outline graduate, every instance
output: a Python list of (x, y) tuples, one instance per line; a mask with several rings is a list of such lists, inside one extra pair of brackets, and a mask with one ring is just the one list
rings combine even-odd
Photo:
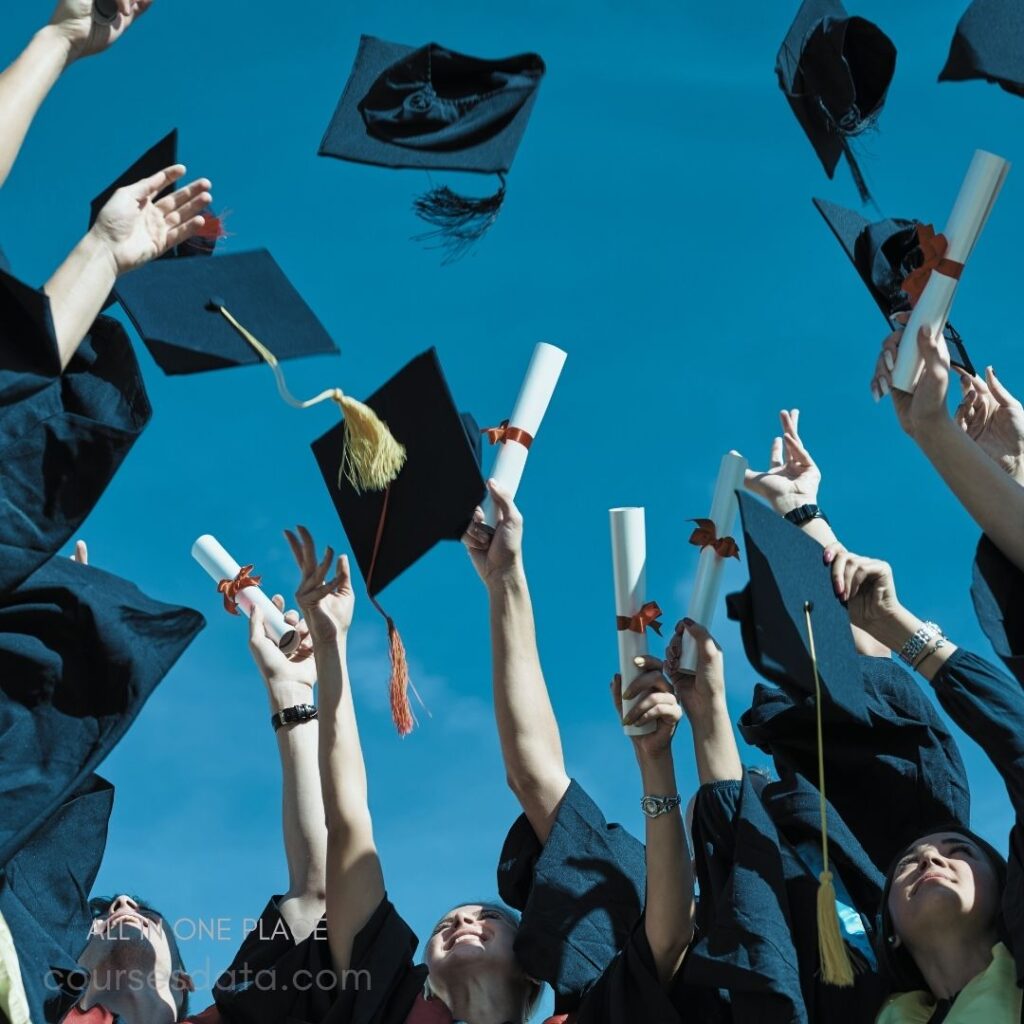
[[(320, 694), (320, 773), (327, 828), (326, 926), (282, 954), (273, 967), (273, 981), (259, 992), (240, 989), (217, 1000), (225, 1017), (236, 1023), (290, 1019), (306, 1022), (389, 1022), (495, 1024), (528, 1021), (542, 990), (540, 980), (530, 975), (519, 957), (540, 963), (553, 940), (536, 934), (534, 941), (545, 944), (538, 954), (518, 940), (519, 916), (500, 904), (460, 904), (444, 912), (427, 942), (423, 966), (412, 961), (418, 941), (387, 898), (367, 804), (367, 784), (344, 654), (355, 600), (346, 555), (336, 561), (331, 548), (319, 559), (312, 536), (303, 528), (288, 536), (303, 577), (297, 597), (312, 636)], [(673, 1021), (678, 1018), (665, 991), (689, 938), (686, 913), (677, 923), (683, 939), (652, 943), (639, 917), (643, 905), (632, 884), (626, 897), (630, 912), (622, 917), (626, 948), (618, 958), (598, 924), (593, 958), (612, 962), (590, 970), (588, 991), (562, 991), (579, 1005), (572, 1018), (581, 1021)], [(655, 867), (654, 879), (664, 879), (666, 909), (693, 898), (686, 888), (688, 875), (681, 822), (659, 821), (668, 827), (647, 853), (648, 868)], [(680, 715), (678, 702), (648, 675), (641, 678), (643, 713), (660, 726), (645, 745), (647, 759), (664, 771), (671, 769), (666, 749)], [(568, 959), (576, 962), (575, 973), (551, 974), (566, 981), (581, 976), (579, 954), (570, 941), (563, 942)], [(505, 535), (517, 537), (522, 524), (508, 499)], [(565, 801), (567, 819), (572, 805), (594, 815), (581, 794)], [(300, 989), (288, 982), (301, 971), (318, 982)], [(611, 843), (617, 842), (616, 827), (603, 826)], [(621, 909), (609, 901), (609, 913), (618, 918)], [(565, 831), (556, 816), (550, 831)]]
[(880, 948), (881, 967), (894, 993), (878, 1017), (879, 1024), (934, 1024), (981, 1020), (989, 1024), (1017, 1024), (1021, 1018), (1024, 971), (1024, 897), (1020, 826), (1024, 795), (1020, 766), (1024, 760), (1024, 699), (1019, 684), (947, 638), (936, 624), (922, 621), (899, 602), (890, 566), (830, 546), (823, 557), (831, 567), (836, 590), (846, 600), (852, 620), (909, 663), (931, 685), (942, 708), (983, 749), (1004, 779), (1015, 816), (1007, 858), (965, 826), (937, 819), (900, 850), (886, 873)]

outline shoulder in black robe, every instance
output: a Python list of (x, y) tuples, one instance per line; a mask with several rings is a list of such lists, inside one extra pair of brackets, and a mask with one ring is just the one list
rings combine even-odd
[(1020, 682), (1024, 684), (1024, 574), (996, 546), (987, 536), (982, 536), (978, 546), (974, 563), (971, 593), (979, 624), (997, 655)]
[(62, 373), (47, 295), (0, 271), (0, 466), (0, 593), (13, 589), (52, 556), (72, 537), (97, 501), (151, 416), (151, 410), (134, 353), (119, 322), (100, 316), (66, 370)]

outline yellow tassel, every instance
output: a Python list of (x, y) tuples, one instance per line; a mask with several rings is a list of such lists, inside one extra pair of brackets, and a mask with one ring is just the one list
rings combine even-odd
[(406, 450), (393, 436), (387, 426), (369, 406), (339, 392), (338, 401), (345, 419), (343, 456), (339, 472), (339, 485), (342, 477), (347, 479), (357, 493), (367, 490), (384, 490), (398, 475), (406, 461)]
[(817, 920), (821, 977), (825, 983), (840, 987), (852, 987), (854, 983), (854, 972), (845, 943), (842, 938), (836, 906), (836, 897), (831, 872), (825, 870), (820, 875), (817, 896)]
[(821, 977), (824, 982), (839, 987), (853, 987), (854, 973), (847, 948), (841, 934), (832, 875), (829, 869), (827, 823), (827, 809), (825, 787), (821, 690), (811, 617), (813, 605), (807, 600), (804, 609), (815, 687), (815, 698), (817, 737), (819, 806), (822, 843), (823, 870), (819, 876), (819, 888), (817, 894), (817, 923)]
[(277, 357), (230, 313), (219, 299), (211, 298), (209, 308), (218, 311), (251, 346), (270, 367), (273, 372), (281, 398), (294, 408), (305, 409), (329, 399), (340, 405), (344, 419), (344, 444), (338, 475), (338, 483), (347, 478), (357, 493), (367, 490), (382, 491), (396, 479), (406, 460), (406, 450), (393, 436), (387, 426), (370, 407), (346, 395), (339, 388), (331, 388), (308, 400), (300, 400), (294, 397), (288, 388)]

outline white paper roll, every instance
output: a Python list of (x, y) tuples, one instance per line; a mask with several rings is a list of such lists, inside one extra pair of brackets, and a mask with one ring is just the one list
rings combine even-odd
[[(983, 150), (976, 150), (944, 231), (948, 246), (944, 257), (953, 262), (966, 264), (988, 218), (1010, 167), (1009, 161)], [(934, 270), (909, 318), (898, 352), (892, 378), (894, 387), (906, 392), (914, 392), (923, 367), (917, 346), (917, 338), (920, 327), (927, 327), (936, 335), (946, 327), (958, 281)]]
[[(550, 344), (542, 342), (536, 345), (519, 394), (509, 421), (509, 426), (521, 429), (535, 439), (551, 399), (567, 356), (566, 352)], [(490, 477), (514, 498), (525, 468), (528, 452), (527, 448), (515, 441), (498, 444), (498, 450)], [(486, 524), (494, 527), (496, 519), (492, 501), (488, 495), (483, 506)]]
[[(298, 632), (286, 622), (282, 613), (258, 586), (246, 587), (238, 593), (235, 603), (238, 609), (248, 618), (256, 605), (262, 611), (268, 633), (273, 636), (283, 653), (290, 654), (298, 647), (300, 640)], [(241, 567), (212, 535), (203, 535), (196, 540), (192, 548), (192, 556), (215, 582), (234, 579), (240, 571)]]
[[(735, 526), (738, 509), (736, 491), (743, 487), (748, 461), (736, 451), (730, 451), (722, 459), (715, 487), (709, 518), (714, 522), (717, 536), (721, 538), (731, 535)], [(726, 559), (709, 546), (701, 550), (695, 579), (686, 615), (695, 622), (711, 630), (714, 612), (719, 598)], [(683, 636), (680, 670), (694, 673), (697, 663), (697, 650), (693, 639), (688, 633)]]
[[(609, 509), (614, 580), (616, 616), (631, 617), (638, 613), (645, 602), (646, 564), (645, 510), (641, 507)], [(642, 633), (619, 629), (617, 633), (620, 675), (623, 693), (641, 672), (634, 663), (634, 658), (649, 653), (646, 632)], [(646, 735), (656, 730), (656, 723), (650, 722), (640, 726), (623, 727), (627, 736)], [(635, 700), (623, 700), (623, 717), (635, 705)]]

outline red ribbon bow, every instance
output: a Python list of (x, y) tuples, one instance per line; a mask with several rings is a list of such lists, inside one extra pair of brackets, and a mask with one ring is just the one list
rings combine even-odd
[(721, 558), (734, 557), (739, 559), (739, 548), (734, 539), (729, 536), (721, 538), (717, 537), (717, 529), (713, 520), (705, 518), (689, 520), (697, 524), (697, 528), (693, 531), (688, 542), (701, 548), (712, 547)]
[(238, 611), (236, 602), (237, 596), (244, 589), (261, 585), (262, 576), (251, 576), (254, 565), (250, 564), (242, 567), (234, 578), (221, 580), (218, 584), (217, 589), (224, 597), (224, 604), (226, 611), (233, 615), (237, 615)]
[(533, 436), (521, 428), (508, 426), (510, 421), (506, 418), (496, 427), (482, 428), (481, 433), (486, 434), (491, 445), (504, 444), (510, 441), (518, 442), (529, 450), (533, 440)]
[(616, 616), (616, 624), (619, 631), (630, 631), (643, 634), (647, 628), (652, 628), (660, 638), (661, 634), (661, 623), (656, 621), (663, 613), (656, 601), (652, 601), (644, 604), (634, 616)]
[(923, 259), (922, 264), (907, 275), (901, 285), (902, 291), (908, 295), (912, 307), (917, 304), (933, 271), (958, 280), (963, 270), (963, 264), (944, 258), (948, 247), (948, 241), (944, 235), (936, 234), (932, 225), (917, 224), (917, 236)]

